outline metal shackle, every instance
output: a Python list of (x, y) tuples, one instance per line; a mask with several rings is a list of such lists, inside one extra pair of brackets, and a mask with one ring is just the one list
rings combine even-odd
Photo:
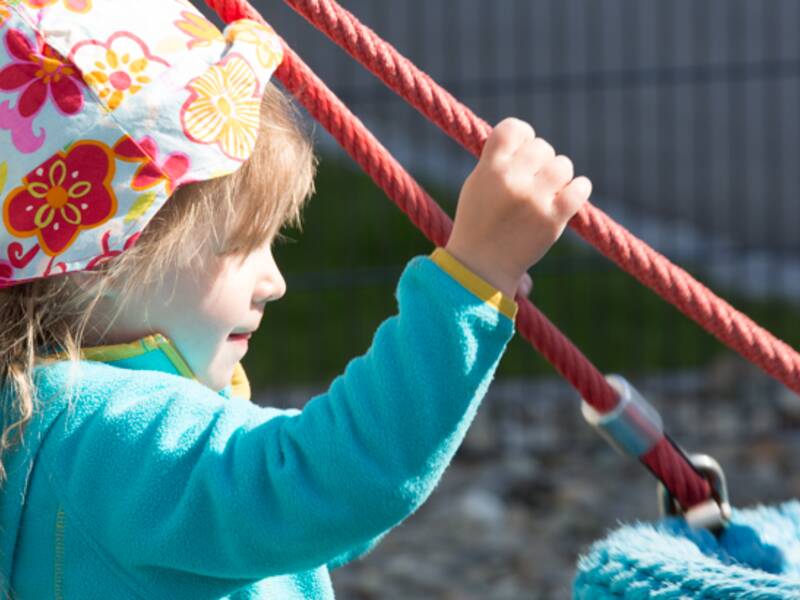
[(660, 511), (661, 517), (674, 516), (682, 516), (692, 528), (706, 528), (717, 534), (727, 526), (731, 518), (732, 509), (730, 504), (727, 485), (724, 473), (718, 462), (710, 456), (703, 454), (693, 454), (686, 456), (694, 468), (710, 483), (713, 497), (684, 511), (662, 483), (657, 484)]

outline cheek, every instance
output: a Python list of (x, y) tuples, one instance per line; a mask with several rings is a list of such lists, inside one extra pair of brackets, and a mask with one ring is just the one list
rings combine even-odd
[(197, 317), (203, 321), (207, 326), (218, 331), (225, 331), (226, 336), (232, 329), (246, 325), (248, 303), (249, 297), (229, 287), (221, 289), (214, 290), (197, 305)]
[(232, 329), (248, 325), (246, 321), (249, 314), (250, 296), (244, 288), (248, 281), (247, 273), (234, 267), (232, 262), (209, 263), (210, 270), (184, 274), (178, 282), (178, 289), (175, 295), (173, 310), (176, 314), (176, 318), (187, 328), (204, 329), (206, 333), (203, 337), (213, 336), (226, 338)]
[(195, 345), (207, 348), (209, 344), (215, 344), (226, 325), (226, 310), (219, 302), (215, 302), (210, 298), (203, 298), (195, 294), (188, 294), (187, 288), (177, 290), (172, 298), (166, 297), (160, 299), (161, 303), (154, 302), (150, 303), (151, 322), (155, 326), (174, 338), (183, 342), (184, 347)]
[(219, 335), (223, 332), (237, 327), (237, 316), (238, 312), (235, 306), (218, 301), (216, 302), (210, 301), (201, 303), (195, 307), (193, 311), (188, 311), (181, 317), (181, 321), (189, 328), (203, 329), (206, 335)]

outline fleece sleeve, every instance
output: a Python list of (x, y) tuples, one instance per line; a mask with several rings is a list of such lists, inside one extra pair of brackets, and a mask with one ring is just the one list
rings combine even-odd
[(440, 249), (431, 256), (416, 256), (406, 267), (397, 286), (398, 312), (380, 325), (366, 354), (352, 360), (325, 393), (312, 398), (301, 412), (260, 407), (240, 399), (225, 400), (192, 380), (151, 372), (146, 386), (130, 379), (102, 392), (112, 397), (89, 414), (65, 421), (48, 443), (47, 464), (65, 510), (116, 565), (130, 573), (138, 573), (140, 582), (165, 569), (209, 582), (220, 580), (244, 582), (341, 563), (353, 550), (366, 547), (417, 509), (432, 491), (465, 435), (514, 330), (516, 303), (467, 271)]

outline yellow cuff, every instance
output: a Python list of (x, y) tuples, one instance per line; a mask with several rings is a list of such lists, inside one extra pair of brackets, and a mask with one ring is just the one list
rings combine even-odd
[(484, 301), (490, 304), (513, 321), (518, 311), (518, 304), (514, 299), (507, 296), (470, 270), (443, 248), (439, 247), (429, 256), (433, 261), (463, 286)]

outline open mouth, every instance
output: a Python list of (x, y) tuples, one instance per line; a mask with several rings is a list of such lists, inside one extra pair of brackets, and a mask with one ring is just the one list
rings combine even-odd
[(246, 334), (232, 334), (228, 336), (229, 339), (233, 341), (245, 341), (249, 340), (252, 334), (248, 333), (244, 333)]

